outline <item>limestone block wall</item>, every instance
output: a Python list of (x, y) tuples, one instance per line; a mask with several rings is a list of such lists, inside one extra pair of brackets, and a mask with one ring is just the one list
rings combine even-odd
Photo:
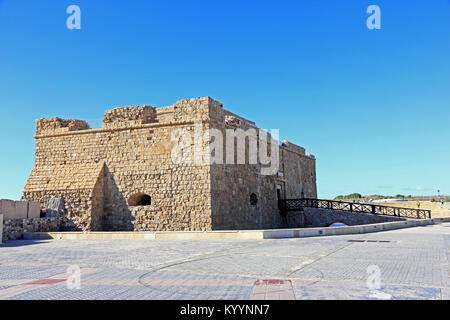
[(318, 198), (317, 194), (316, 171), (316, 160), (314, 156), (310, 155), (311, 156), (300, 156), (300, 160), (302, 171), (301, 180), (302, 188), (301, 188), (305, 198)]
[(36, 218), (40, 217), (40, 206), (38, 202), (34, 201), (17, 201), (2, 199), (0, 202), (0, 212), (4, 217), (4, 219), (17, 219)]
[[(275, 228), (287, 225), (288, 221), (278, 213), (278, 195), (277, 188), (283, 188), (283, 194), (298, 197), (303, 191), (306, 196), (315, 197), (315, 158), (305, 154), (304, 149), (294, 145), (283, 147), (280, 156), (280, 175), (261, 175), (259, 165), (249, 164), (210, 164), (209, 129), (225, 130), (229, 128), (257, 129), (254, 123), (223, 109), (222, 105), (210, 97), (180, 100), (175, 105), (157, 109), (150, 106), (118, 108), (106, 112), (101, 129), (90, 129), (86, 122), (80, 120), (42, 119), (37, 121), (36, 144), (36, 162), (24, 189), (23, 200), (38, 200), (43, 210), (49, 197), (63, 197), (65, 201), (63, 230), (191, 230)], [(177, 133), (181, 130), (190, 133), (190, 138), (175, 156), (173, 151), (181, 145), (183, 138)], [(149, 203), (136, 203), (130, 200), (140, 197)], [(257, 201), (250, 201), (251, 196), (256, 197)], [(190, 156), (196, 158), (187, 161)]]
[(103, 119), (103, 128), (110, 128), (114, 129), (121, 128), (125, 128), (137, 126), (144, 124), (151, 123), (156, 121), (156, 108), (149, 106), (145, 106), (141, 107), (125, 107), (112, 109), (107, 111)]
[(22, 201), (17, 201), (16, 203), (15, 201), (16, 218), (21, 219), (26, 219), (28, 216), (28, 202)]
[(72, 131), (85, 130), (90, 129), (90, 128), (87, 122), (82, 120), (67, 119), (63, 119), (55, 117), (50, 119), (40, 119), (36, 121), (36, 130), (37, 134), (52, 134), (63, 133)]
[[(31, 232), (51, 232), (60, 230), (61, 220), (60, 218), (32, 218), (28, 219), (14, 219), (4, 220), (0, 225), (0, 229), (3, 228), (2, 242), (13, 240), (22, 239), (24, 233)], [(0, 230), (0, 236), (2, 233)]]
[(281, 171), (283, 174), (283, 178), (285, 187), (284, 192), (285, 190), (284, 198), (290, 199), (307, 198), (317, 198), (316, 178), (315, 157), (310, 155), (306, 155), (305, 150), (291, 143), (284, 141), (280, 149), (280, 155)]
[[(315, 169), (315, 160), (314, 156), (307, 155), (304, 149), (286, 141), (279, 149), (279, 166), (277, 174), (270, 175), (262, 174), (261, 164), (249, 164), (249, 160), (250, 136), (245, 144), (246, 164), (237, 164), (237, 154), (238, 142), (235, 141), (233, 149), (235, 160), (234, 165), (226, 162), (227, 154), (232, 149), (227, 149), (226, 138), (223, 139), (223, 160), (221, 164), (211, 164), (211, 196), (213, 229), (258, 229), (279, 228), (301, 224), (303, 218), (291, 216), (289, 219), (281, 215), (278, 208), (278, 197), (285, 198), (317, 197)], [(221, 132), (225, 138), (227, 129), (247, 131), (254, 128), (258, 134), (258, 129), (253, 122), (216, 107), (216, 121), (211, 122), (211, 127)], [(256, 196), (257, 202), (251, 202), (252, 196)], [(270, 151), (270, 142), (267, 147)]]
[[(132, 217), (133, 229), (135, 231), (146, 231), (150, 230), (155, 231), (160, 231), (173, 230), (173, 221), (167, 218), (164, 214), (158, 207), (150, 206), (134, 206), (130, 208)], [(182, 231), (190, 231), (189, 224), (182, 225), (182, 223), (177, 230)]]
[(130, 223), (133, 219), (128, 201), (131, 196), (138, 193), (143, 193), (151, 197), (152, 210), (161, 220), (168, 223), (157, 225), (150, 221), (151, 230), (208, 230), (212, 227), (210, 223), (209, 182), (209, 169), (207, 165), (182, 164), (174, 165), (171, 158), (172, 143), (170, 142), (172, 130), (179, 129), (193, 130), (193, 124), (180, 124), (167, 127), (156, 127), (150, 130), (144, 129), (138, 129), (128, 133), (121, 132), (111, 133), (113, 143), (109, 144), (109, 148), (105, 152), (106, 174), (104, 188), (104, 206), (103, 225), (105, 230), (131, 230), (134, 225)]
[(335, 210), (331, 210), (319, 208), (305, 208), (301, 213), (304, 217), (304, 227), (327, 227), (336, 222), (341, 222), (349, 226), (356, 225), (400, 221), (404, 221), (408, 219), (404, 218), (396, 217), (373, 215), (373, 214), (360, 213), (345, 211)]
[(92, 231), (99, 231), (103, 230), (103, 223), (104, 201), (104, 184), (105, 166), (103, 166), (101, 170), (98, 178), (90, 195), (88, 204), (89, 208), (88, 207), (88, 212), (90, 212), (90, 218), (89, 225), (88, 229)]
[(80, 231), (99, 230), (92, 227), (92, 217), (91, 215), (93, 199), (92, 190), (56, 190), (52, 191), (40, 191), (36, 192), (32, 191), (24, 191), (23, 199), (39, 201), (42, 210), (45, 210), (47, 199), (53, 197), (63, 197), (65, 205), (64, 212), (65, 210), (65, 217), (73, 223), (70, 224), (66, 223), (64, 231)]
[(287, 212), (286, 215), (287, 227), (290, 228), (301, 228), (305, 227), (305, 215), (302, 213), (304, 212)]
[(1, 200), (0, 201), (0, 213), (3, 214), (4, 219), (12, 219), (16, 218), (15, 201), (11, 200), (3, 199)]
[[(258, 174), (256, 166), (248, 165), (224, 165), (213, 165), (211, 168), (211, 177), (212, 181), (220, 181), (220, 183), (213, 184), (211, 189), (213, 229), (223, 230), (230, 229), (252, 229), (277, 228), (285, 226), (285, 221), (278, 211), (278, 207), (275, 181), (275, 177), (265, 177)], [(251, 194), (255, 194), (257, 201), (253, 203), (251, 201)]]
[[(227, 130), (235, 130), (240, 129), (246, 131), (253, 128), (257, 134), (257, 128), (252, 122), (221, 109), (217, 106), (213, 106), (216, 115), (215, 120), (211, 124), (211, 128), (222, 133), (222, 148), (223, 152), (222, 159), (216, 158), (222, 163), (211, 163), (211, 195), (212, 217), (212, 227), (217, 230), (238, 229), (256, 229), (281, 227), (286, 225), (285, 219), (279, 214), (278, 209), (275, 175), (266, 176), (261, 174), (261, 168), (259, 164), (250, 164), (249, 157), (250, 139), (257, 139), (257, 137), (248, 137), (245, 146), (245, 164), (238, 164), (237, 155), (239, 146), (237, 139), (230, 147), (227, 137)], [(229, 152), (231, 160), (231, 151), (234, 155), (233, 163), (229, 163), (227, 159)], [(251, 197), (257, 200), (252, 202)]]
[[(172, 141), (172, 130), (184, 129), (194, 133), (194, 122), (205, 118), (203, 112), (209, 112), (209, 98), (182, 100), (171, 108), (166, 108), (165, 119), (171, 122), (162, 123), (153, 108), (147, 107), (116, 109), (106, 114), (103, 128), (65, 132), (51, 133), (38, 131), (36, 138), (36, 163), (24, 189), (24, 199), (39, 201), (44, 208), (47, 198), (53, 196), (60, 196), (65, 199), (66, 215), (79, 230), (133, 230), (134, 226), (128, 199), (136, 193), (145, 193), (151, 197), (151, 204), (160, 218), (168, 223), (155, 225), (151, 222), (145, 225), (154, 230), (211, 230), (211, 218), (209, 165), (205, 163), (195, 164), (174, 164), (171, 158), (171, 152), (176, 141)], [(141, 122), (138, 118), (149, 114), (149, 118)], [(173, 116), (166, 114), (172, 110)], [(207, 122), (202, 125), (207, 129)]]
[(40, 203), (36, 201), (29, 201), (28, 204), (28, 213), (27, 218), (40, 218), (41, 216), (41, 210)]

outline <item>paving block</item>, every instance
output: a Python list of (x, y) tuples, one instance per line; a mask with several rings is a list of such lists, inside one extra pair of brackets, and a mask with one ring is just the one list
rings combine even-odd
[(4, 221), (5, 220), (8, 219), (12, 219), (16, 218), (16, 214), (15, 201), (2, 199), (1, 201), (0, 199), (0, 212), (3, 216)]
[(18, 219), (26, 219), (28, 215), (28, 202), (26, 201), (15, 201), (16, 217)]
[(30, 201), (28, 204), (28, 218), (40, 218), (40, 214), (41, 210), (40, 203), (36, 201)]

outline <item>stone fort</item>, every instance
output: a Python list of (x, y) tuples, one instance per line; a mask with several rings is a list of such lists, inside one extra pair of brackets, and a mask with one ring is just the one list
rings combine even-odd
[[(157, 108), (149, 106), (127, 107), (108, 110), (104, 116), (102, 128), (92, 130), (86, 121), (55, 118), (36, 120), (36, 147), (35, 164), (23, 190), (23, 200), (39, 202), (44, 212), (49, 199), (60, 198), (64, 200), (63, 216), (72, 223), (72, 230), (93, 231), (155, 231), (251, 229), (276, 228), (287, 226), (286, 216), (281, 215), (278, 206), (278, 199), (286, 198), (317, 197), (316, 182), (315, 157), (306, 153), (304, 148), (286, 141), (281, 142), (278, 149), (279, 167), (274, 174), (261, 174), (261, 164), (216, 162), (210, 161), (211, 147), (209, 133), (213, 129), (217, 131), (258, 129), (255, 124), (224, 109), (221, 103), (208, 97), (182, 100), (172, 106)], [(200, 161), (174, 163), (173, 150), (179, 142), (174, 137), (174, 131), (181, 129), (190, 132), (192, 140), (185, 146), (200, 154)], [(223, 159), (236, 150), (238, 141), (231, 147), (224, 147)], [(200, 134), (206, 139), (198, 140)], [(249, 140), (245, 145), (248, 151)]]

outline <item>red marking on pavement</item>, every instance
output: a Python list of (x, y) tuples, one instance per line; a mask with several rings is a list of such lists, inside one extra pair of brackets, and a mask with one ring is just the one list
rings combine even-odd
[(286, 283), (287, 284), (291, 284), (291, 280), (283, 280), (269, 279), (267, 280), (257, 280), (254, 285), (256, 286), (261, 285), (281, 285)]
[(265, 280), (256, 280), (254, 284), (253, 290), (251, 296), (251, 300), (294, 300), (295, 296), (291, 280), (267, 279)]
[(40, 280), (33, 281), (25, 284), (28, 285), (38, 285), (51, 284), (55, 284), (61, 282), (66, 281), (66, 279), (42, 279)]

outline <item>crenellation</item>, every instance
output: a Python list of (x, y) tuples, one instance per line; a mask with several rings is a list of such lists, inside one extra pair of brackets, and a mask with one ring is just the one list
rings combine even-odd
[(69, 119), (63, 119), (57, 117), (49, 119), (40, 119), (36, 120), (36, 135), (47, 134), (55, 134), (67, 132), (72, 131), (89, 130), (90, 128), (89, 124), (85, 121), (81, 120)]
[(102, 129), (109, 129), (126, 128), (138, 126), (151, 123), (156, 122), (156, 108), (151, 106), (137, 106), (133, 107), (122, 107), (108, 110), (104, 116)]
[(306, 156), (306, 150), (302, 147), (292, 143), (286, 140), (284, 140), (281, 146), (287, 150), (294, 152), (295, 152), (301, 155)]

